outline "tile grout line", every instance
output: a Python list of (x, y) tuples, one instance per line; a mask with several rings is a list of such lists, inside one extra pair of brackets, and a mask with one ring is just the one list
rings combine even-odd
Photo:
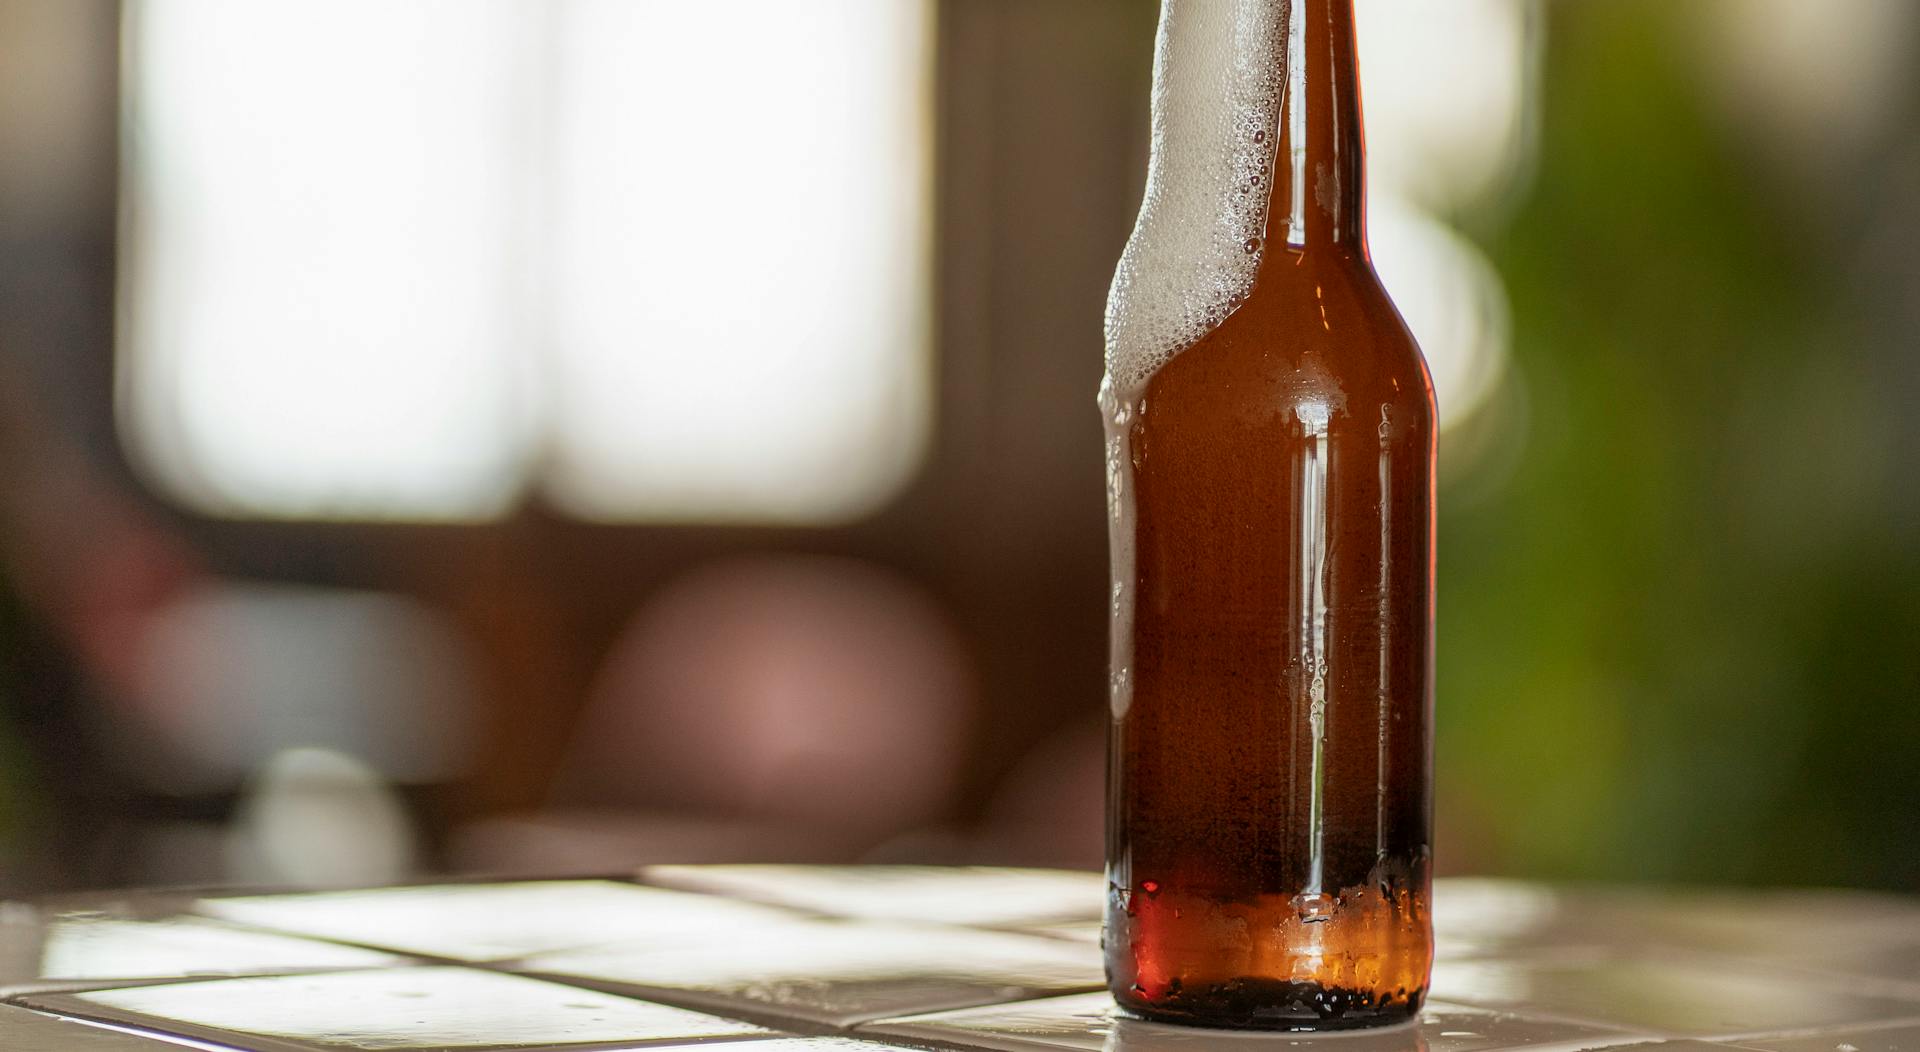
[(1097, 992), (1101, 987), (1092, 985), (1035, 993), (1028, 996), (892, 1013), (840, 1023), (780, 1013), (778, 1007), (736, 998), (724, 999), (724, 1004), (716, 1004), (680, 989), (626, 981), (511, 969), (512, 960), (468, 965), (472, 969), (548, 982), (560, 985), (730, 1019), (754, 1025), (787, 1030), (807, 1037), (846, 1037), (855, 1034), (859, 1028), (913, 1016), (1015, 1005), (1057, 997), (1073, 996)]
[(1866, 1034), (1909, 1026), (1920, 1026), (1920, 1014), (1900, 1018), (1858, 1021), (1817, 1027), (1793, 1028), (1761, 1032), (1745, 1031), (1704, 1039), (1720, 1043), (1736, 1045), (1740, 1042), (1788, 1040), (1857, 1034)]
[[(378, 945), (229, 921), (222, 917), (189, 913), (242, 930), (277, 935), (315, 943), (382, 952), (402, 959), (380, 966), (264, 972), (259, 974), (187, 976), (105, 983), (55, 991), (0, 989), (0, 1001), (41, 1015), (112, 1030), (125, 1027), (43, 1011), (17, 1002), (18, 997), (188, 983), (431, 967), (444, 967), (521, 977), (773, 1028), (774, 1033), (697, 1039), (700, 1044), (733, 1044), (789, 1038), (830, 1038), (886, 1042), (947, 1052), (991, 1052), (992, 1046), (957, 1040), (879, 1035), (868, 1029), (905, 1016), (890, 1015), (838, 1024), (780, 1015), (776, 1005), (766, 1013), (725, 1008), (691, 1002), (669, 989), (624, 982), (616, 990), (571, 977), (510, 970), (513, 964), (534, 954), (474, 961), (382, 947)], [(1436, 999), (1483, 1011), (1515, 1015), (1542, 1022), (1581, 1026), (1611, 1031), (1581, 1040), (1557, 1041), (1527, 1047), (1529, 1052), (1572, 1052), (1649, 1041), (1693, 1040), (1752, 1050), (1741, 1042), (1871, 1033), (1920, 1023), (1920, 1016), (1761, 1032), (1744, 1031), (1727, 1036), (1687, 1038), (1672, 1034), (1632, 1032), (1617, 1024), (1508, 1004), (1493, 1004), (1471, 995)], [(964, 930), (998, 932), (1059, 942), (1051, 934), (978, 924), (853, 917), (715, 889), (648, 883), (638, 872), (595, 879), (777, 909), (804, 918), (839, 921), (920, 924)], [(1817, 985), (1837, 990), (1846, 986), (1838, 976), (1797, 969), (1781, 961), (1732, 955), (1717, 950), (1681, 947), (1680, 957), (1702, 966), (1731, 962), (1765, 976), (1804, 980), (1815, 974), (1827, 979)], [(661, 1038), (636, 1041), (539, 1046), (557, 1052), (589, 1052), (686, 1044), (693, 1038)], [(1010, 1006), (1097, 990), (1091, 987), (908, 1013), (918, 1015)], [(1882, 978), (1875, 984), (1881, 997), (1902, 1002), (1920, 999), (1920, 985)], [(1454, 958), (1463, 962), (1515, 960), (1511, 953), (1491, 952)], [(538, 1052), (534, 1045), (476, 1047), (475, 1052)], [(199, 1041), (192, 1037), (129, 1029), (129, 1033), (165, 1040)], [(459, 883), (515, 883), (507, 880), (481, 878)], [(313, 1052), (317, 1046), (299, 1041), (298, 1052)], [(565, 952), (569, 947), (539, 952)], [(280, 1052), (277, 1047), (254, 1052)]]
[(1613, 1033), (1628, 1033), (1643, 1041), (1650, 1039), (1662, 1041), (1692, 1039), (1656, 1030), (1636, 1028), (1634, 1024), (1610, 1021), (1568, 1013), (1529, 1004), (1519, 1005), (1509, 1002), (1483, 1000), (1473, 995), (1450, 994), (1442, 996), (1429, 996), (1429, 1002), (1451, 1003), (1486, 1012), (1510, 1014), (1541, 1022), (1590, 1028), (1607, 1032), (1600, 1036), (1608, 1036)]
[[(345, 1052), (291, 1039), (233, 1031), (170, 1020), (168, 1024), (182, 1029), (161, 1029), (157, 1026), (141, 1026), (121, 1020), (109, 1019), (68, 1011), (29, 1009), (42, 1015), (92, 1027), (178, 1044), (191, 1048), (209, 1048), (216, 1052)], [(247, 1044), (242, 1046), (224, 1035), (246, 1040)]]
[(248, 1052), (227, 1042), (214, 1043), (182, 1035), (77, 1016), (26, 1009), (44, 1017), (57, 1020), (72, 1025), (124, 1034), (152, 1042), (207, 1052)]

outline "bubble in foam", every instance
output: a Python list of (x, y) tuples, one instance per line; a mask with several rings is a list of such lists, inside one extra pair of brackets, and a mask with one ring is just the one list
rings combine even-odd
[(1142, 210), (1113, 280), (1106, 316), (1106, 365), (1112, 385), (1126, 392), (1137, 388), (1167, 361), (1215, 328), (1247, 298), (1262, 259), (1269, 197), (1259, 189), (1271, 164), (1281, 91), (1280, 36), (1288, 8), (1284, 0), (1163, 0), (1154, 71), (1151, 160)]

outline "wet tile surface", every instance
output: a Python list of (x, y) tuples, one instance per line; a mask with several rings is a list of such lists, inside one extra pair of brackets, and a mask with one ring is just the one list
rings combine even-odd
[(879, 1017), (1006, 1001), (1101, 987), (1104, 982), (1100, 955), (1084, 944), (1010, 933), (847, 921), (813, 921), (769, 927), (704, 944), (667, 946), (639, 943), (531, 958), (515, 967), (528, 973), (626, 988), (714, 1009), (840, 1025)]
[(1009, 929), (1047, 937), (1088, 943), (1096, 945), (1100, 944), (1102, 936), (1102, 923), (1098, 920), (1083, 921), (1018, 927)]
[(25, 998), (30, 1007), (273, 1052), (286, 1048), (375, 1050), (464, 1049), (686, 1040), (765, 1034), (761, 1027), (635, 1000), (508, 975), (450, 967), (423, 967), (303, 976), (202, 982)]
[(1560, 945), (1585, 938), (1562, 893), (1550, 888), (1504, 880), (1469, 879), (1437, 882), (1432, 909), (1437, 956), (1443, 958), (1495, 954), (1547, 945)]
[(196, 909), (208, 915), (266, 929), (340, 940), (390, 950), (467, 961), (489, 961), (568, 948), (639, 939), (661, 942), (726, 939), (734, 930), (748, 930), (791, 919), (788, 911), (711, 896), (655, 889), (611, 881), (553, 881), (512, 884), (449, 885), (296, 895), (214, 898), (201, 901)]
[(0, 1005), (0, 1048), (12, 1052), (181, 1052), (181, 1045), (59, 1018), (21, 1008)]
[(1741, 1039), (1740, 1047), (1765, 1052), (1911, 1052), (1920, 1048), (1920, 1016), (1905, 1023), (1886, 1027), (1865, 1029), (1853, 1028), (1795, 1037), (1766, 1037)]
[(1316, 1038), (1282, 1034), (1241, 1034), (1162, 1025), (1119, 1016), (1107, 994), (1098, 993), (875, 1022), (861, 1028), (861, 1032), (905, 1040), (964, 1045), (1007, 1052), (1046, 1052), (1063, 1049), (1075, 1052), (1178, 1052), (1303, 1049), (1314, 1046), (1353, 1052), (1462, 1052), (1585, 1043), (1595, 1047), (1635, 1041), (1636, 1035), (1608, 1029), (1529, 1018), (1520, 1014), (1439, 1003), (1429, 1005), (1416, 1023), (1374, 1031)]
[(0, 914), (0, 994), (78, 983), (105, 984), (132, 981), (386, 967), (404, 962), (403, 958), (380, 952), (255, 931), (194, 917), (163, 917), (149, 920), (94, 912), (43, 912), (17, 905)]
[(894, 866), (832, 867), (735, 865), (731, 866), (653, 866), (640, 871), (642, 881), (799, 908), (835, 916), (866, 919), (997, 927), (1099, 919), (1104, 905), (1105, 878), (1093, 873), (1006, 868)]
[(1441, 962), (1435, 969), (1432, 992), (1438, 998), (1491, 1007), (1538, 1012), (1667, 1036), (1714, 1037), (1829, 1027), (1906, 1018), (1920, 1014), (1920, 998), (1902, 998), (1864, 990), (1856, 984), (1726, 960), (1684, 959), (1649, 954), (1582, 962), (1530, 959)]
[(194, 897), (101, 895), (44, 908), (0, 903), (0, 1028), (0, 1052), (147, 1052), (180, 1047), (246, 1052), (443, 1049), (608, 1052), (720, 1045), (741, 1052), (886, 1052), (891, 1048), (992, 1052), (1245, 1052), (1317, 1045), (1335, 1052), (1568, 1052), (1588, 1048), (1702, 1052), (1920, 1052), (1920, 903), (1898, 897), (1841, 892), (1556, 888), (1494, 880), (1440, 881), (1434, 905), (1439, 949), (1433, 1000), (1415, 1025), (1317, 1038), (1177, 1028), (1117, 1016), (1102, 987), (1098, 926), (1100, 876), (1017, 870), (729, 866), (653, 868), (641, 875), (656, 886), (601, 880), (456, 885), (317, 894)]
[(1888, 976), (1894, 963), (1920, 963), (1920, 905), (1899, 897), (1857, 891), (1592, 888), (1570, 890), (1499, 880), (1440, 881), (1433, 906), (1438, 950), (1444, 959), (1534, 952), (1635, 947), (1815, 966), (1824, 970), (1863, 968), (1871, 975)]
[(1670, 1040), (1639, 1040), (1633, 1044), (1620, 1044), (1608, 1052), (1754, 1052), (1744, 1044), (1725, 1044), (1716, 1040), (1694, 1040), (1689, 1037), (1680, 1037)]
[[(725, 1042), (724, 1048), (716, 1049), (709, 1042), (705, 1052), (902, 1052), (911, 1046), (892, 1044), (880, 1039), (841, 1037), (785, 1037)], [(645, 1045), (646, 1052), (665, 1052), (669, 1049), (689, 1049), (700, 1045)]]

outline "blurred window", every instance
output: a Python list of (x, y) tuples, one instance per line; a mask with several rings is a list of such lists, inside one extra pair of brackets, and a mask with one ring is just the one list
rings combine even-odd
[(1490, 262), (1450, 221), (1461, 214), (1494, 209), (1517, 193), (1532, 156), (1538, 93), (1530, 82), (1536, 74), (1541, 17), (1536, 0), (1361, 0), (1355, 5), (1368, 140), (1369, 240), (1377, 270), (1423, 349), (1435, 386), (1442, 429), (1454, 429), (1490, 403), (1508, 369), (1510, 317), (1505, 286)]
[(533, 489), (576, 517), (615, 521), (836, 522), (860, 516), (894, 493), (919, 463), (929, 428), (931, 0), (325, 0), (132, 0), (127, 7), (119, 415), (128, 446), (156, 485), (197, 510), (226, 517), (470, 521), (496, 517)]

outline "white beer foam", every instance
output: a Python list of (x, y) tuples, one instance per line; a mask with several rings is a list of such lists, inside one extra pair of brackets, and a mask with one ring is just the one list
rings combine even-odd
[(1112, 386), (1131, 393), (1174, 356), (1220, 325), (1250, 292), (1263, 255), (1283, 70), (1279, 47), (1289, 0), (1163, 0), (1154, 67), (1151, 155), (1143, 207), (1112, 282), (1106, 317), (1106, 364)]

